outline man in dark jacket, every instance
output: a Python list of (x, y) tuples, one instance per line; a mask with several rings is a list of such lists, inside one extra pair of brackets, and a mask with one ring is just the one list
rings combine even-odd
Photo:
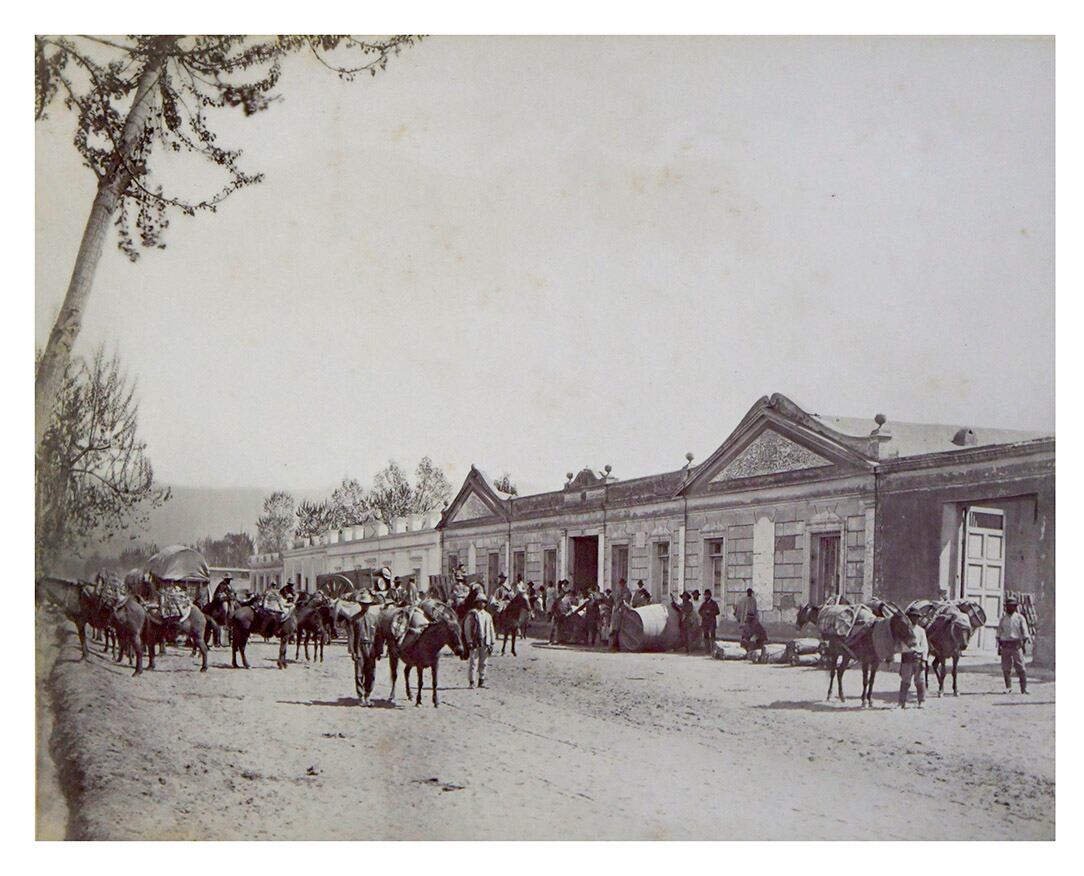
[(679, 638), (678, 647), (684, 647), (685, 652), (690, 654), (690, 643), (694, 622), (694, 612), (691, 594), (686, 591), (681, 594), (681, 603), (677, 602), (671, 594), (671, 605), (679, 613)]
[(714, 599), (710, 590), (706, 590), (699, 609), (701, 624), (701, 629), (706, 650), (709, 656), (712, 656), (717, 626), (717, 618), (720, 613), (720, 607)]

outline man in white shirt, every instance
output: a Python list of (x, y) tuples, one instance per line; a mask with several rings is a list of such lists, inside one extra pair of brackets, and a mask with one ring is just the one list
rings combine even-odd
[(484, 595), (479, 595), (464, 619), (464, 639), (469, 650), (468, 679), (470, 687), (474, 688), (477, 669), (477, 688), (485, 687), (485, 679), (487, 660), (496, 641), (495, 629), (491, 614), (486, 610), (487, 600)]
[(1027, 695), (1027, 679), (1023, 656), (1031, 638), (1026, 619), (1017, 611), (1018, 603), (1017, 598), (1009, 597), (1005, 603), (1005, 611), (999, 620), (996, 637), (1005, 686), (1005, 694), (1011, 693), (1011, 675), (1014, 668), (1020, 685), (1021, 693)]
[(913, 625), (912, 641), (901, 651), (900, 676), (901, 680), (898, 701), (899, 709), (905, 708), (912, 680), (915, 684), (918, 708), (923, 708), (925, 696), (925, 668), (929, 650), (926, 631), (918, 622), (921, 615), (916, 611), (908, 612), (908, 617)]

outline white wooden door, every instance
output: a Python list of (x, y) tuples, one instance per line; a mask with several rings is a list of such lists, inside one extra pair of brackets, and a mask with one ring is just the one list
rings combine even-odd
[(964, 559), (963, 578), (963, 597), (979, 601), (986, 614), (986, 626), (975, 633), (969, 647), (978, 650), (990, 651), (996, 649), (996, 629), (1001, 613), (1004, 590), (1005, 527), (1004, 510), (973, 506), (968, 509), (963, 534), (962, 554)]

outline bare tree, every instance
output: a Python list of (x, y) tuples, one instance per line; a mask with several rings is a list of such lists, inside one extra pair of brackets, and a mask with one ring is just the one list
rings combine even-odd
[(282, 551), (288, 548), (294, 527), (295, 502), (291, 494), (283, 491), (276, 491), (264, 500), (263, 508), (264, 512), (257, 520), (257, 544), (261, 552), (273, 553)]
[(505, 472), (494, 481), (494, 487), (499, 491), (508, 495), (514, 496), (519, 494), (517, 488), (513, 482), (510, 473)]
[[(77, 336), (110, 224), (118, 228), (119, 246), (133, 261), (138, 257), (138, 246), (160, 248), (170, 212), (189, 215), (214, 210), (235, 191), (261, 181), (261, 174), (246, 172), (240, 165), (241, 152), (219, 144), (207, 111), (238, 107), (246, 116), (265, 110), (275, 101), (283, 57), (305, 51), (344, 80), (385, 69), (388, 58), (417, 39), (408, 35), (372, 40), (343, 35), (252, 38), (241, 36), (175, 36), (143, 35), (117, 39), (35, 36), (35, 116), (41, 120), (57, 102), (77, 116), (74, 143), (86, 166), (96, 175), (98, 185), (63, 303), (36, 368), (36, 448), (41, 442)], [(191, 200), (165, 192), (153, 174), (154, 157), (163, 153), (189, 153), (221, 169), (227, 180), (216, 193), (202, 200)]]
[(37, 516), (36, 560), (40, 568), (66, 551), (78, 554), (91, 538), (106, 540), (120, 530), (145, 525), (148, 511), (170, 499), (170, 491), (155, 484), (153, 470), (137, 432), (138, 410), (134, 384), (127, 380), (116, 354), (108, 359), (100, 346), (89, 361), (70, 359), (36, 460)]

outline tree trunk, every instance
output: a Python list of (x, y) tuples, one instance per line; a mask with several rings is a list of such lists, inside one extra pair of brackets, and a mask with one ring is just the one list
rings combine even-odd
[(129, 163), (134, 148), (139, 141), (154, 105), (154, 88), (167, 57), (164, 53), (148, 57), (140, 77), (129, 113), (126, 119), (120, 148), (122, 152), (108, 176), (102, 178), (83, 235), (65, 298), (39, 362), (35, 379), (36, 415), (35, 450), (39, 448), (51, 417), (54, 400), (60, 388), (73, 346), (81, 328), (83, 314), (113, 215), (132, 178)]

